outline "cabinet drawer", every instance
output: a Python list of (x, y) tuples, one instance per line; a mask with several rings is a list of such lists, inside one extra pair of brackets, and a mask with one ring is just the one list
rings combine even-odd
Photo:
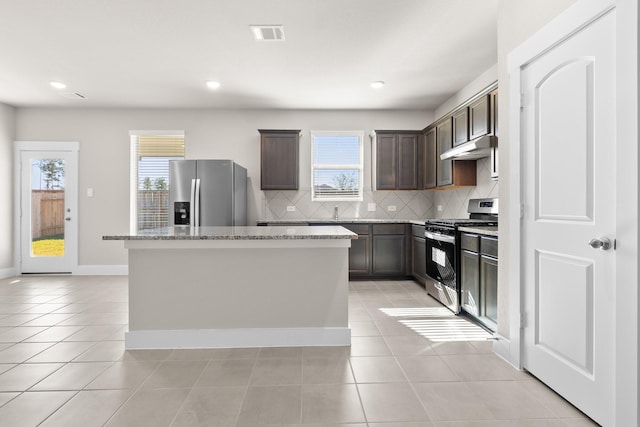
[(468, 250), (474, 252), (479, 252), (479, 247), (480, 245), (479, 240), (479, 236), (475, 234), (463, 233), (461, 235), (461, 249)]
[(373, 224), (373, 235), (401, 235), (405, 233), (405, 224)]
[(485, 237), (481, 237), (480, 250), (481, 254), (492, 256), (498, 258), (498, 239), (489, 237)]
[(337, 224), (359, 235), (368, 235), (369, 233), (369, 225), (367, 224), (362, 224), (344, 223), (340, 223), (342, 224)]
[(426, 237), (425, 236), (425, 226), (412, 224), (411, 229), (412, 235), (415, 236), (422, 238)]

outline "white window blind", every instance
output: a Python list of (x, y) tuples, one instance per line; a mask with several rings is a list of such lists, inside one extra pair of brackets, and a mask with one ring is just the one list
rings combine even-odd
[(311, 131), (312, 149), (312, 201), (345, 201), (362, 200), (363, 188), (363, 131)]
[(131, 199), (130, 227), (132, 233), (142, 230), (169, 226), (169, 160), (184, 160), (184, 132), (180, 131), (165, 132), (133, 131), (130, 133), (131, 143), (131, 159), (130, 163)]

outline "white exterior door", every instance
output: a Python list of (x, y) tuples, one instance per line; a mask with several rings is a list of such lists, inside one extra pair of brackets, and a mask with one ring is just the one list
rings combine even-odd
[(73, 273), (77, 266), (77, 143), (43, 143), (17, 142), (16, 147), (19, 174), (20, 238), (20, 273)]
[[(522, 111), (521, 116), (521, 149), (523, 153), (523, 186), (522, 259), (524, 331), (523, 364), (525, 368), (599, 423), (610, 426), (614, 424), (615, 380), (616, 192), (616, 15), (611, 11), (582, 28), (524, 66), (521, 72)], [(611, 249), (594, 248), (602, 238), (610, 239)]]

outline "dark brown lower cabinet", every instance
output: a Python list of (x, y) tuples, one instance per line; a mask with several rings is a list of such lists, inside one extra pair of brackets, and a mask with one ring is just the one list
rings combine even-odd
[(358, 235), (358, 239), (351, 240), (351, 247), (349, 250), (349, 275), (352, 277), (367, 276), (371, 276), (371, 243), (368, 235)]
[(491, 330), (496, 330), (497, 319), (498, 252), (497, 253), (498, 240), (493, 237), (464, 233), (461, 237), (461, 248), (460, 252), (462, 307), (464, 311), (474, 317)]
[(401, 276), (405, 275), (405, 236), (391, 235), (373, 235), (373, 275), (396, 276)]
[[(412, 249), (410, 241), (409, 224), (401, 223), (392, 224), (311, 222), (309, 226), (342, 226), (358, 235), (358, 239), (352, 239), (349, 251), (349, 277), (353, 279), (404, 278), (411, 276), (412, 262), (411, 253)], [(258, 225), (283, 225), (276, 223), (271, 223), (267, 221)], [(424, 242), (422, 246), (423, 255), (419, 255), (419, 259), (424, 259)], [(290, 225), (300, 225), (300, 223), (293, 223)]]
[(425, 226), (413, 224), (415, 225), (411, 225), (411, 276), (417, 281), (422, 284), (424, 284), (428, 277), (426, 273), (426, 253), (425, 230)]
[(406, 224), (372, 224), (372, 253), (373, 257), (372, 264), (372, 272), (373, 276), (379, 276), (399, 277), (407, 275), (406, 264), (406, 247), (407, 243), (406, 236)]

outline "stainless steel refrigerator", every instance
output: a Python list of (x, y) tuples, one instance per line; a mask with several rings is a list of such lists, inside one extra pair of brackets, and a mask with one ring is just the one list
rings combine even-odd
[(247, 211), (246, 207), (247, 191), (247, 172), (245, 168), (230, 160), (178, 160), (169, 162), (170, 176), (169, 190), (170, 216), (170, 225), (183, 226), (243, 226), (247, 224)]

